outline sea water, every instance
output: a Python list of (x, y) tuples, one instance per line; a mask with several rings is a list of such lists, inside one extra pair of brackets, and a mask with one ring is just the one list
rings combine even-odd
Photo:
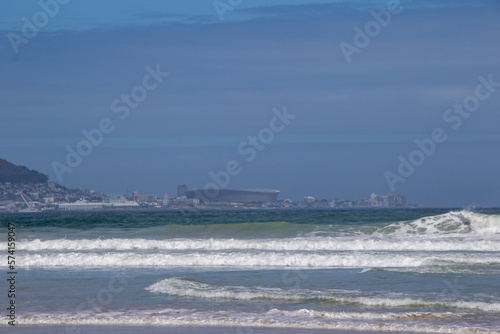
[[(2, 216), (1, 249), (6, 260), (1, 262), (7, 279), (8, 223), (15, 224), (16, 240), (16, 326), (37, 325), (61, 325), (59, 332), (72, 334), (78, 326), (99, 325), (126, 326), (217, 326), (230, 328), (229, 332), (248, 333), (249, 328), (328, 329), (351, 331), (474, 333), (500, 333), (500, 210), (410, 209), (406, 210), (365, 210), (170, 212), (11, 214)], [(7, 284), (0, 295), (4, 314), (8, 314)], [(0, 326), (0, 332), (10, 328), (6, 315)]]

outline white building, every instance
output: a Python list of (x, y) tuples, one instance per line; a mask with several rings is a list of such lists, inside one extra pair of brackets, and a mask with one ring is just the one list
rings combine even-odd
[(103, 203), (91, 203), (86, 201), (80, 200), (79, 201), (72, 203), (60, 203), (58, 204), (58, 208), (59, 210), (68, 211), (83, 210), (81, 211), (96, 210), (103, 209)]

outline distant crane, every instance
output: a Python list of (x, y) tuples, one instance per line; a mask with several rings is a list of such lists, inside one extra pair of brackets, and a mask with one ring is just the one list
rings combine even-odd
[(18, 192), (18, 196), (19, 194), (20, 196), (26, 204), (29, 210), (31, 210), (35, 209), (35, 203), (26, 195), (22, 192)]

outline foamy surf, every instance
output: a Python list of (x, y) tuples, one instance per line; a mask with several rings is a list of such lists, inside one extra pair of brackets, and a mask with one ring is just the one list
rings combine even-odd
[(453, 211), (440, 215), (425, 217), (409, 222), (392, 223), (377, 232), (384, 234), (391, 234), (395, 236), (422, 235), (427, 236), (459, 235), (470, 234), (485, 236), (491, 236), (496, 234), (500, 234), (500, 215), (489, 215), (471, 212), (473, 211), (461, 210), (463, 211)]
[[(277, 310), (272, 310), (264, 314), (246, 313), (235, 315), (234, 313), (212, 312), (216, 314), (209, 314), (205, 312), (197, 313), (192, 311), (189, 315), (170, 315), (128, 316), (118, 315), (85, 317), (68, 315), (54, 316), (49, 315), (21, 316), (17, 322), (21, 325), (65, 325), (69, 328), (75, 325), (114, 326), (191, 326), (214, 327), (265, 328), (282, 328), (321, 329), (359, 331), (390, 332), (444, 333), (457, 334), (500, 334), (499, 330), (477, 327), (471, 327), (456, 325), (442, 325), (407, 323), (401, 323), (396, 321), (429, 317), (428, 315), (414, 314), (404, 314), (398, 317), (394, 315), (376, 316), (371, 319), (372, 314), (347, 314), (338, 316), (332, 315), (320, 318), (313, 313), (305, 312), (295, 312), (295, 317), (293, 318)], [(345, 316), (350, 316), (350, 322)], [(363, 321), (351, 321), (354, 319)]]
[(487, 312), (500, 313), (500, 303), (471, 302), (467, 301), (442, 301), (407, 298), (375, 298), (358, 296), (352, 297), (360, 292), (346, 291), (298, 289), (291, 289), (287, 290), (278, 288), (231, 286), (219, 286), (181, 277), (175, 277), (162, 280), (146, 288), (150, 292), (182, 297), (194, 298), (211, 299), (247, 300), (272, 300), (289, 302), (306, 301), (314, 300), (339, 304), (360, 304), (373, 307), (395, 308), (400, 307), (444, 307), (461, 309), (476, 310)]
[(159, 253), (113, 252), (95, 253), (78, 252), (64, 253), (46, 253), (19, 255), (18, 259), (21, 267), (123, 267), (167, 267), (172, 266), (195, 267), (209, 267), (216, 266), (240, 268), (256, 267), (265, 268), (363, 268), (367, 267), (392, 268), (405, 268), (427, 266), (480, 265), (500, 265), (500, 257), (491, 255), (459, 253), (403, 253), (381, 252), (376, 254), (368, 252), (249, 252), (214, 252), (210, 253), (198, 252), (176, 253), (169, 252)]
[[(474, 333), (492, 333), (499, 328), (500, 299), (498, 277), (500, 270), (500, 234), (498, 230), (498, 210), (489, 210), (490, 215), (464, 211), (454, 211), (435, 215), (439, 210), (354, 211), (218, 213), (82, 214), (47, 215), (41, 223), (33, 217), (16, 216), (19, 234), (16, 241), (16, 268), (19, 274), (19, 291), (24, 293), (17, 324), (31, 325), (192, 326), (295, 328), (350, 331)], [(201, 218), (189, 220), (189, 225), (181, 225), (184, 216)], [(6, 250), (6, 243), (0, 243), (0, 249)]]
[[(29, 251), (138, 251), (146, 250), (148, 251), (161, 250), (165, 251), (200, 250), (212, 251), (233, 250), (293, 251), (367, 251), (371, 250), (390, 251), (480, 251), (500, 252), (500, 242), (496, 240), (413, 240), (409, 238), (405, 240), (395, 240), (375, 238), (349, 237), (340, 237), (336, 238), (328, 237), (298, 237), (300, 238), (276, 239), (253, 239), (249, 240), (229, 239), (197, 239), (156, 240), (144, 239), (94, 239), (70, 240), (66, 239), (44, 240), (37, 239), (33, 240), (24, 240), (19, 243), (18, 249)], [(6, 250), (6, 245), (1, 245), (0, 249)]]
[[(330, 225), (318, 225), (312, 234), (326, 234), (322, 236), (290, 236), (286, 229), (298, 230), (297, 226), (284, 223), (269, 223), (273, 226), (278, 226), (287, 237), (280, 238), (248, 238), (247, 234), (242, 233), (242, 238), (191, 238), (171, 238), (167, 236), (161, 240), (153, 238), (98, 238), (94, 239), (80, 238), (75, 240), (65, 238), (44, 240), (37, 238), (20, 240), (17, 246), (19, 250), (36, 251), (83, 251), (114, 250), (118, 251), (135, 250), (203, 250), (211, 251), (226, 250), (312, 251), (317, 250), (369, 250), (414, 251), (418, 250), (437, 251), (500, 251), (500, 215), (488, 215), (465, 211), (453, 211), (445, 214), (420, 218), (412, 221), (390, 222), (382, 226), (371, 226), (344, 227), (337, 229)], [(210, 229), (214, 234), (225, 229), (227, 225), (221, 225)], [(197, 230), (197, 226), (184, 226), (185, 234), (191, 234), (190, 228)], [(256, 223), (258, 230), (265, 230), (266, 224)], [(7, 244), (1, 243), (0, 250), (7, 250)], [(149, 232), (154, 236), (157, 232), (153, 229)], [(230, 230), (234, 230), (236, 224), (231, 224)]]

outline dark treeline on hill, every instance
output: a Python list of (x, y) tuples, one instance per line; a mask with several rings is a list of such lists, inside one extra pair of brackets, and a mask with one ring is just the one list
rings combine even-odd
[(24, 166), (18, 166), (11, 163), (4, 159), (0, 159), (0, 182), (22, 183), (26, 184), (41, 183), (46, 183), (48, 179), (48, 176), (35, 170), (31, 170)]

